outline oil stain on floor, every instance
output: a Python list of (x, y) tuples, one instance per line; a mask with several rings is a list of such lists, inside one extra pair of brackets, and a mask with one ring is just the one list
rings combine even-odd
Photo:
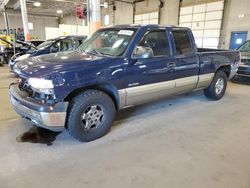
[(33, 143), (48, 144), (46, 145), (51, 146), (55, 140), (58, 134), (60, 134), (60, 132), (54, 132), (43, 128), (37, 127), (32, 127), (31, 129), (26, 132), (25, 132), (17, 137), (16, 140), (19, 142), (28, 142)]

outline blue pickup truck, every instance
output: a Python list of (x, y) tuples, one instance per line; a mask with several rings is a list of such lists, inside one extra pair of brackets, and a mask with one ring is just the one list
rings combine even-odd
[(227, 80), (235, 76), (240, 60), (240, 55), (238, 51), (228, 51), (205, 49), (197, 49), (192, 32), (188, 28), (154, 25), (123, 25), (100, 29), (96, 32), (81, 45), (77, 51), (63, 52), (34, 57), (21, 61), (16, 65), (20, 78), (19, 83), (12, 83), (9, 88), (11, 102), (16, 112), (37, 126), (56, 131), (66, 128), (72, 136), (80, 141), (87, 142), (100, 138), (108, 132), (111, 126), (117, 110), (127, 107), (145, 103), (153, 100), (201, 89), (203, 89), (206, 97), (216, 100), (223, 98), (227, 85)]

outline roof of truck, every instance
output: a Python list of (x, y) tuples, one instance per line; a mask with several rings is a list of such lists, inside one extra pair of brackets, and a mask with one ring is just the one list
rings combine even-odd
[(147, 28), (164, 28), (162, 27), (167, 28), (184, 28), (186, 27), (182, 27), (171, 25), (166, 25), (150, 24), (129, 24), (125, 25), (116, 25), (105, 27), (104, 26), (104, 30), (106, 28), (132, 28), (130, 29), (135, 28), (133, 29), (144, 28), (142, 27)]

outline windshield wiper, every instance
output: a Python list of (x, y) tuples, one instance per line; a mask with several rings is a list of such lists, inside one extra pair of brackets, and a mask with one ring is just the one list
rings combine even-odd
[(83, 53), (94, 55), (105, 56), (112, 57), (112, 55), (106, 54), (99, 51), (95, 49), (93, 49), (89, 50), (89, 51), (78, 48), (79, 49), (76, 49), (78, 52)]

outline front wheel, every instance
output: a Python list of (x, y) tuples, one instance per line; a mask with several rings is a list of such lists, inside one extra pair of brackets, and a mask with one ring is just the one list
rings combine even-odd
[(115, 114), (116, 110), (112, 99), (106, 94), (100, 91), (94, 90), (88, 90), (77, 96), (72, 100), (70, 110), (67, 121), (67, 128), (69, 133), (76, 139), (82, 142), (87, 142), (92, 141), (101, 137), (106, 134), (109, 130), (112, 124)]
[(214, 78), (209, 87), (204, 90), (204, 92), (205, 96), (209, 98), (214, 100), (218, 100), (222, 98), (224, 96), (227, 86), (227, 76), (225, 72), (223, 71), (219, 71), (215, 74)]

